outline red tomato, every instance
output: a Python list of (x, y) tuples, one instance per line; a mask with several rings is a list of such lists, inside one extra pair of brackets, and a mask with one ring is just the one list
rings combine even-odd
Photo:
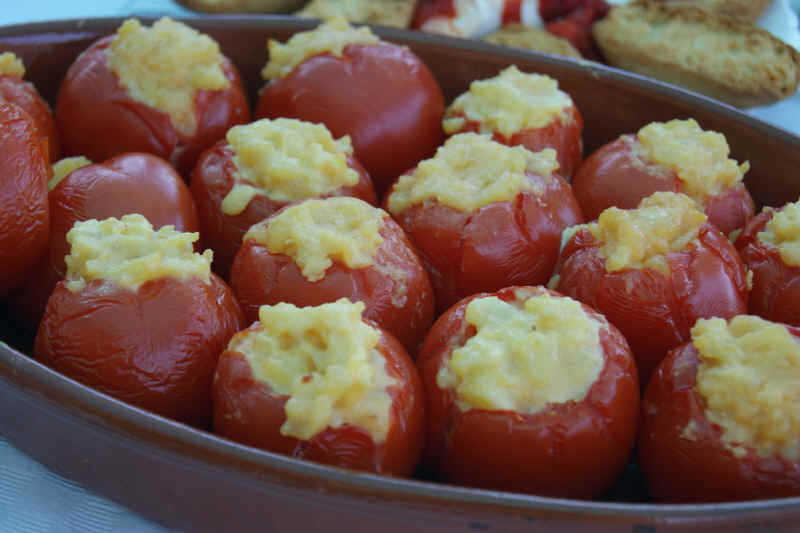
[(774, 246), (761, 242), (758, 237), (758, 233), (765, 230), (766, 226), (776, 213), (772, 210), (765, 210), (750, 221), (746, 226), (735, 242), (735, 246), (746, 267), (753, 273), (752, 286), (748, 302), (748, 311), (763, 318), (800, 327), (800, 267), (788, 265), (782, 259), (779, 250)]
[(68, 175), (49, 193), (50, 225), (50, 237), (45, 255), (33, 269), (23, 284), (11, 296), (17, 316), (26, 327), (35, 330), (44, 312), (47, 301), (57, 282), (64, 278), (66, 271), (64, 258), (69, 252), (66, 234), (76, 222), (92, 219), (102, 219), (134, 213), (143, 214), (156, 229), (166, 225), (173, 225), (178, 231), (195, 232), (199, 230), (196, 208), (188, 188), (176, 171), (165, 161), (153, 155), (140, 153), (121, 154), (102, 163), (79, 168)]
[(49, 106), (40, 95), (32, 83), (24, 81), (21, 77), (12, 75), (1, 75), (0, 80), (0, 102), (4, 101), (13, 103), (19, 106), (29, 114), (36, 124), (40, 133), (48, 144), (47, 152), (49, 161), (54, 162), (59, 159), (61, 151), (59, 137), (51, 111)]
[(200, 426), (208, 425), (211, 415), (211, 384), (218, 357), (233, 334), (244, 326), (243, 316), (231, 290), (213, 273), (209, 284), (199, 280), (180, 281), (168, 278), (146, 282), (134, 291), (100, 280), (89, 281), (83, 289), (71, 293), (64, 280), (57, 285), (49, 301), (35, 340), (34, 355), (36, 359), (69, 377), (126, 402), (176, 420)]
[[(600, 148), (586, 159), (574, 176), (572, 183), (573, 192), (588, 221), (597, 218), (602, 211), (611, 206), (627, 209), (635, 208), (642, 199), (657, 191), (686, 192), (686, 187), (673, 171), (634, 155), (632, 149), (633, 144), (620, 138)], [(731, 232), (742, 227), (754, 215), (754, 202), (743, 184), (739, 182), (737, 186), (705, 199), (704, 211), (710, 222), (727, 235)]]
[(434, 201), (412, 206), (404, 211), (392, 214), (414, 244), (428, 271), (434, 291), (438, 311), (442, 312), (463, 297), (480, 292), (494, 291), (515, 284), (545, 284), (550, 277), (557, 259), (562, 231), (569, 226), (583, 222), (581, 212), (566, 182), (558, 176), (548, 180), (529, 172), (528, 176), (543, 187), (544, 191), (540, 196), (525, 190), (513, 201), (492, 203), (471, 214), (464, 213)]
[[(671, 351), (653, 375), (643, 399), (643, 419), (638, 444), (638, 459), (650, 493), (654, 499), (667, 502), (694, 503), (777, 498), (800, 495), (800, 464), (790, 462), (780, 457), (762, 458), (752, 449), (742, 458), (736, 458), (721, 441), (722, 431), (720, 427), (709, 422), (705, 415), (705, 401), (697, 389), (697, 371), (699, 356), (694, 344), (690, 342)], [(795, 337), (800, 336), (800, 329), (789, 328)], [(691, 423), (691, 439), (684, 434)]]
[(23, 281), (32, 266), (40, 259), (46, 248), (49, 230), (49, 212), (47, 200), (47, 183), (49, 167), (47, 163), (47, 146), (33, 120), (26, 112), (14, 104), (0, 102), (0, 181), (0, 278), (0, 298)]
[(441, 121), (445, 110), (443, 94), (433, 75), (417, 56), (407, 48), (389, 43), (375, 45), (347, 45), (341, 58), (325, 53), (305, 60), (284, 77), (269, 81), (262, 91), (256, 111), (258, 118), (288, 117), (326, 125), (335, 138), (350, 134), (356, 157), (368, 171), (378, 194), (382, 195), (399, 175), (431, 155), (443, 140)]
[(288, 302), (300, 307), (313, 306), (335, 301), (343, 297), (365, 303), (364, 317), (374, 321), (387, 330), (404, 345), (410, 354), (414, 355), (434, 318), (434, 298), (428, 275), (402, 229), (387, 215), (379, 232), (384, 239), (376, 254), (373, 265), (363, 268), (353, 269), (337, 261), (326, 270), (323, 278), (313, 282), (308, 280), (292, 258), (283, 254), (271, 254), (267, 247), (252, 240), (247, 240), (237, 254), (231, 272), (231, 285), (244, 310), (246, 318), (252, 322), (258, 319), (258, 309), (261, 305)]
[[(242, 352), (225, 350), (220, 357), (213, 383), (214, 414), (213, 421), (214, 431), (235, 441), (298, 458), (354, 469), (410, 477), (419, 462), (424, 444), (424, 408), (421, 385), (413, 363), (401, 345), (389, 334), (382, 330), (382, 335), (377, 348), (385, 358), (387, 373), (399, 382), (398, 386), (389, 387), (388, 392), (392, 400), (389, 431), (385, 441), (377, 445), (366, 430), (347, 424), (337, 427), (328, 427), (308, 440), (300, 440), (294, 437), (281, 435), (280, 428), (286, 420), (284, 407), (288, 396), (274, 394), (268, 385), (254, 378), (250, 366)], [(259, 322), (250, 327), (255, 330), (262, 328)]]
[(223, 63), (223, 70), (230, 83), (230, 88), (218, 91), (206, 90), (195, 91), (195, 104), (197, 131), (192, 137), (186, 137), (177, 131), (166, 113), (134, 100), (125, 88), (120, 86), (117, 77), (108, 67), (104, 52), (114, 36), (108, 36), (96, 42), (80, 55), (68, 70), (60, 88), (55, 111), (55, 118), (66, 154), (84, 155), (92, 160), (101, 161), (124, 152), (148, 152), (170, 161), (183, 176), (188, 176), (201, 152), (223, 138), (230, 127), (250, 121), (250, 114), (246, 96), (237, 69), (226, 57)]
[[(639, 413), (639, 387), (634, 360), (623, 336), (610, 324), (600, 330), (600, 341), (604, 354), (605, 364), (583, 400), (548, 404), (545, 408), (533, 414), (472, 408), (462, 412), (456, 404), (457, 394), (454, 389), (441, 389), (437, 383), (437, 374), (456, 348), (463, 346), (476, 330), (465, 323), (464, 314), (469, 302), (483, 294), (464, 299), (441, 316), (426, 337), (417, 362), (426, 396), (428, 439), (425, 464), (443, 480), (465, 485), (559, 497), (589, 498), (599, 496), (611, 486), (626, 464), (633, 447)], [(530, 297), (545, 293), (560, 296), (541, 287), (508, 287), (492, 295), (506, 301), (514, 301), (516, 291), (522, 291)], [(606, 323), (600, 314), (583, 305), (584, 311), (594, 319)]]
[[(221, 211), (222, 202), (233, 187), (236, 168), (233, 162), (234, 151), (225, 140), (219, 142), (200, 156), (191, 178), (191, 190), (197, 204), (204, 243), (214, 251), (213, 269), (224, 279), (228, 279), (231, 266), (245, 234), (252, 225), (265, 219), (289, 203), (275, 201), (263, 194), (256, 195), (241, 214), (230, 216)], [(359, 174), (359, 182), (352, 186), (342, 186), (324, 197), (352, 196), (363, 200), (373, 205), (377, 202), (375, 191), (369, 176), (359, 162), (354, 157), (347, 157), (348, 166)]]
[(666, 255), (670, 276), (651, 268), (627, 268), (612, 272), (606, 270), (606, 262), (599, 250), (602, 244), (596, 240), (588, 229), (581, 229), (564, 245), (556, 272), (559, 276), (555, 289), (592, 307), (601, 313), (625, 335), (637, 360), (640, 380), (643, 386), (669, 350), (689, 340), (691, 328), (698, 318), (718, 317), (729, 318), (746, 312), (748, 290), (744, 265), (725, 236), (707, 222), (701, 225), (697, 239), (682, 250)]

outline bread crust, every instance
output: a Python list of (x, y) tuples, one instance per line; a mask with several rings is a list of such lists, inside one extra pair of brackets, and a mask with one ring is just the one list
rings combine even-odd
[(568, 40), (552, 34), (543, 29), (530, 27), (520, 24), (509, 24), (487, 36), (483, 39), (492, 43), (508, 46), (523, 48), (556, 55), (578, 58), (582, 57), (580, 53)]
[(341, 15), (352, 22), (372, 24), (402, 28), (409, 28), (416, 4), (416, 0), (312, 0), (302, 9), (294, 14), (303, 17), (326, 19), (336, 15)]

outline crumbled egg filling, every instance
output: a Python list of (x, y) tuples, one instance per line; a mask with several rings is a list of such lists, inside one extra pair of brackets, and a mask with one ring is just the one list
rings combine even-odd
[(775, 247), (779, 252), (781, 258), (786, 265), (793, 266), (800, 266), (800, 200), (786, 205), (781, 209), (775, 212), (772, 218), (766, 225), (763, 231), (757, 234), (758, 240), (765, 244)]
[(341, 16), (335, 16), (313, 30), (295, 34), (284, 44), (272, 39), (268, 40), (269, 60), (262, 72), (262, 78), (267, 79), (280, 78), (286, 76), (298, 65), (311, 57), (325, 53), (329, 53), (337, 57), (342, 57), (346, 46), (353, 44), (372, 45), (383, 42), (367, 27), (354, 28)]
[(78, 156), (76, 157), (70, 157), (62, 159), (52, 165), (53, 176), (48, 183), (48, 190), (52, 191), (63, 179), (75, 170), (92, 164), (92, 161), (83, 156)]
[(694, 119), (674, 120), (665, 123), (652, 123), (639, 130), (637, 134), (643, 154), (649, 160), (673, 170), (685, 186), (685, 193), (701, 205), (705, 205), (705, 199), (741, 182), (749, 167), (747, 162), (740, 165), (734, 160), (728, 158), (729, 148), (725, 136), (717, 132), (702, 130)]
[(162, 17), (151, 28), (143, 27), (137, 19), (126, 20), (118, 30), (105, 54), (109, 67), (118, 77), (120, 85), (126, 89), (134, 99), (168, 114), (175, 129), (186, 137), (194, 135), (197, 125), (194, 101), (196, 90), (222, 90), (230, 87), (230, 82), (223, 72), (223, 58), (218, 45), (214, 40), (181, 23)]
[(194, 253), (193, 244), (200, 238), (198, 233), (178, 232), (170, 224), (155, 231), (149, 221), (140, 214), (129, 214), (120, 219), (110, 218), (100, 221), (93, 219), (75, 223), (65, 237), (71, 247), (69, 255), (65, 256), (67, 288), (74, 292), (81, 290), (89, 280), (98, 279), (110, 281), (119, 286), (135, 290), (144, 282), (161, 278), (198, 279), (210, 284), (210, 266), (213, 251), (207, 250), (202, 254)]
[(473, 213), (482, 207), (493, 203), (514, 200), (522, 191), (531, 191), (535, 194), (542, 194), (541, 186), (530, 179), (526, 172), (537, 174), (546, 179), (554, 179), (552, 175), (559, 168), (555, 150), (549, 148), (537, 153), (533, 153), (521, 146), (509, 147), (496, 142), (485, 136), (472, 133), (454, 135), (438, 150), (433, 158), (420, 162), (414, 172), (401, 176), (394, 186), (387, 202), (388, 210), (392, 213), (398, 214), (411, 206), (421, 204), (428, 200), (433, 200), (464, 213)]
[(791, 461), (800, 460), (800, 343), (784, 325), (767, 321), (755, 316), (740, 315), (727, 322), (721, 318), (699, 319), (692, 330), (693, 343), (701, 356), (697, 374), (697, 389), (706, 402), (705, 413), (707, 420), (721, 428), (723, 444), (737, 457), (745, 456), (749, 447), (762, 457), (779, 456)]
[(234, 151), (233, 162), (236, 168), (233, 187), (223, 200), (221, 206), (222, 213), (233, 216), (242, 213), (255, 195), (262, 194), (277, 202), (288, 203), (321, 196), (330, 193), (340, 187), (355, 185), (359, 180), (359, 174), (347, 165), (347, 157), (352, 155), (353, 150), (349, 135), (336, 141), (325, 126), (292, 119), (279, 118), (275, 120), (263, 119), (248, 125), (236, 126), (227, 131), (226, 140)]
[(509, 410), (526, 414), (535, 413), (550, 403), (583, 400), (605, 364), (599, 334), (601, 324), (587, 315), (578, 302), (567, 297), (553, 297), (549, 293), (508, 302), (493, 296), (477, 298), (469, 302), (464, 315), (466, 323), (475, 327), (476, 332), (462, 347), (456, 348), (437, 373), (437, 384), (443, 389), (456, 389), (458, 406), (463, 412), (470, 409)]
[(23, 62), (16, 55), (11, 52), (3, 52), (0, 56), (0, 76), (7, 75), (17, 76), (21, 78), (25, 76), (25, 68)]
[(698, 236), (700, 227), (707, 218), (686, 195), (669, 192), (657, 192), (641, 201), (636, 209), (624, 210), (614, 207), (604, 210), (595, 222), (576, 226), (561, 235), (569, 237), (581, 228), (587, 228), (601, 245), (599, 252), (606, 260), (605, 267), (608, 273), (628, 268), (638, 269), (651, 268), (667, 274), (670, 270), (665, 258), (668, 253), (683, 250)]
[(285, 208), (273, 217), (251, 227), (243, 240), (254, 240), (268, 249), (270, 253), (287, 255), (292, 258), (309, 281), (317, 281), (323, 278), (326, 270), (337, 260), (350, 268), (364, 268), (373, 265), (376, 253), (384, 240), (380, 233), (386, 214), (383, 210), (374, 207), (361, 200), (348, 197), (336, 197), (325, 199), (313, 199)]
[(280, 428), (281, 434), (307, 440), (328, 427), (335, 428), (348, 424), (365, 429), (377, 444), (385, 441), (389, 429), (392, 400), (386, 389), (398, 382), (386, 372), (384, 358), (376, 347), (380, 339), (380, 332), (362, 321), (361, 316), (365, 306), (363, 302), (352, 303), (346, 299), (315, 307), (298, 308), (288, 303), (259, 307), (260, 328), (246, 330), (234, 335), (227, 348), (241, 353), (247, 358), (255, 380), (268, 385), (276, 395), (290, 396), (285, 405), (286, 422)]
[(444, 132), (452, 134), (462, 129), (467, 120), (480, 123), (481, 133), (491, 134), (497, 132), (509, 137), (522, 130), (545, 127), (555, 120), (565, 121), (567, 117), (566, 110), (572, 106), (572, 100), (567, 94), (559, 90), (557, 81), (545, 75), (523, 73), (514, 64), (504, 70), (496, 77), (472, 82), (469, 91), (457, 97), (447, 110), (443, 122)]

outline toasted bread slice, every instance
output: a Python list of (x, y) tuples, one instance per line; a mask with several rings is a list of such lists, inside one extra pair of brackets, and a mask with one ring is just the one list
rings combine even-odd
[(715, 14), (731, 17), (741, 21), (756, 22), (763, 13), (772, 0), (659, 0), (674, 4), (681, 3), (685, 3), (697, 6)]
[(534, 28), (519, 24), (509, 24), (483, 38), (489, 42), (502, 45), (528, 49), (557, 55), (580, 58), (582, 54), (567, 40), (556, 36), (541, 28)]
[(605, 19), (595, 24), (593, 31), (597, 43), (609, 64), (691, 89), (737, 106), (745, 107), (768, 104), (790, 96), (796, 91), (800, 80), (800, 55), (795, 49), (754, 25), (710, 13), (697, 7), (684, 4), (673, 5), (651, 1), (641, 1), (631, 5), (614, 7)]
[(287, 13), (301, 6), (305, 0), (178, 0), (191, 9), (211, 13)]
[(409, 28), (417, 0), (311, 0), (305, 7), (295, 14), (299, 16), (324, 19), (337, 15), (343, 15), (348, 21), (404, 28)]

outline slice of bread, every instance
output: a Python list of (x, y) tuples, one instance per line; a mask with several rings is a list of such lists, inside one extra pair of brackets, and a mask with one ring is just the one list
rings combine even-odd
[(303, 17), (326, 19), (336, 15), (344, 16), (348, 21), (352, 22), (372, 24), (402, 28), (409, 28), (416, 4), (416, 0), (311, 0), (306, 6), (294, 14)]
[(673, 4), (684, 3), (696, 6), (702, 8), (715, 14), (726, 16), (740, 20), (755, 23), (771, 2), (771, 0), (659, 0)]
[(552, 34), (542, 28), (534, 28), (515, 23), (507, 25), (483, 38), (489, 42), (501, 45), (528, 49), (551, 54), (578, 58), (582, 57), (580, 52), (567, 40)]

